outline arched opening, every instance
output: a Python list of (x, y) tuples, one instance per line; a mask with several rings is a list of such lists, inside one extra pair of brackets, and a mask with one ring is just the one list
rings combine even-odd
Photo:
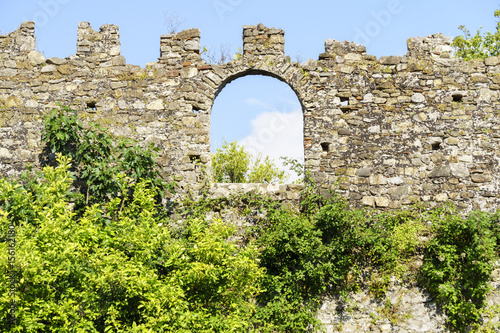
[(226, 143), (236, 142), (244, 147), (246, 151), (254, 156), (269, 156), (280, 169), (285, 171), (287, 176), (283, 182), (290, 183), (298, 181), (302, 177), (280, 158), (285, 156), (289, 161), (293, 160), (303, 165), (304, 161), (303, 126), (303, 114), (301, 104), (295, 93), (288, 84), (270, 76), (260, 75), (263, 73), (249, 73), (252, 75), (239, 76), (223, 84), (212, 106), (210, 123), (211, 151), (212, 156)]

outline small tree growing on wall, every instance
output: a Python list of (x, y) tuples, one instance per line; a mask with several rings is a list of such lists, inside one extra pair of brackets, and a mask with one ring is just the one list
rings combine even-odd
[(44, 128), (42, 134), (42, 139), (47, 145), (47, 153), (60, 153), (71, 158), (77, 181), (80, 192), (77, 196), (76, 204), (79, 209), (87, 205), (102, 202), (110, 198), (119, 198), (124, 200), (127, 192), (142, 180), (146, 180), (157, 190), (157, 199), (161, 199), (167, 191), (173, 191), (174, 183), (165, 181), (162, 176), (160, 166), (156, 161), (156, 154), (157, 148), (151, 145), (142, 148), (137, 142), (127, 138), (115, 138), (104, 128), (97, 123), (89, 123), (88, 128), (84, 127), (74, 110), (61, 104), (60, 109), (53, 109), (44, 119)]
[[(452, 44), (456, 51), (456, 56), (463, 58), (466, 60), (477, 59), (482, 59), (493, 56), (499, 55), (500, 51), (500, 22), (497, 22), (496, 27), (496, 31), (492, 33), (488, 31), (483, 35), (481, 32), (481, 28), (477, 30), (476, 34), (472, 36), (470, 31), (464, 26), (462, 24), (459, 28), (463, 33), (463, 35), (454, 37)], [(500, 17), (500, 10), (497, 9), (494, 13), (494, 17)]]

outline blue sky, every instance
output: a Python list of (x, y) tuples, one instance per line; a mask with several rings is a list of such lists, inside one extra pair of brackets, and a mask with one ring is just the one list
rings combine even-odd
[[(168, 33), (165, 17), (174, 14), (182, 21), (178, 31), (193, 27), (199, 28), (202, 34), (201, 45), (209, 49), (218, 50), (222, 44), (234, 55), (242, 45), (242, 25), (262, 23), (269, 27), (285, 29), (285, 53), (295, 60), (317, 59), (319, 54), (324, 52), (324, 40), (331, 39), (355, 41), (365, 45), (368, 53), (378, 57), (386, 55), (404, 55), (406, 51), (406, 41), (409, 37), (422, 36), (440, 32), (452, 37), (460, 33), (457, 26), (464, 25), (474, 32), (482, 25), (484, 31), (495, 29), (496, 20), (493, 16), (494, 9), (500, 8), (500, 1), (484, 0), (477, 1), (401, 0), (308, 1), (236, 0), (173, 1), (167, 0), (120, 1), (70, 0), (0, 0), (0, 35), (16, 30), (25, 19), (35, 21), (38, 50), (46, 56), (63, 58), (76, 53), (77, 26), (80, 21), (88, 21), (96, 31), (105, 22), (119, 25), (121, 38), (121, 52), (129, 64), (144, 66), (148, 62), (156, 61), (159, 56), (160, 35)], [(251, 149), (276, 157), (282, 154), (300, 158), (302, 154), (301, 110), (297, 98), (287, 85), (271, 78), (255, 76), (238, 79), (227, 85), (216, 99), (213, 106), (211, 136), (216, 146), (220, 145), (223, 138), (228, 141), (239, 140)], [(269, 128), (269, 122), (276, 124), (272, 138), (263, 129)]]

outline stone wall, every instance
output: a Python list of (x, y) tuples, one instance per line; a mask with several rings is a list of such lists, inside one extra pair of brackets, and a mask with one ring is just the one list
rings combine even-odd
[[(407, 333), (428, 332), (441, 333), (450, 332), (446, 325), (447, 317), (443, 309), (436, 301), (434, 297), (426, 292), (415, 280), (415, 276), (410, 274), (403, 277), (404, 281), (393, 277), (385, 289), (384, 296), (376, 297), (369, 289), (368, 285), (372, 285), (377, 278), (377, 274), (365, 271), (361, 278), (363, 284), (357, 292), (348, 294), (347, 298), (342, 298), (338, 295), (326, 295), (317, 311), (316, 317), (324, 324), (326, 333), (343, 332), (394, 332)], [(300, 184), (286, 185), (282, 184), (213, 184), (206, 193), (211, 198), (218, 198), (225, 201), (213, 205), (212, 211), (206, 215), (207, 220), (221, 219), (238, 227), (241, 232), (256, 225), (257, 221), (266, 217), (266, 211), (254, 210), (247, 211), (249, 207), (244, 200), (231, 200), (232, 195), (244, 195), (251, 192), (259, 193), (277, 203), (288, 206), (293, 209), (297, 209), (304, 186)], [(500, 260), (494, 264), (490, 284), (490, 290), (487, 294), (481, 324), (481, 332), (500, 332)], [(423, 255), (419, 255), (410, 265), (416, 271), (423, 263)], [(174, 221), (184, 219), (182, 215), (171, 216)], [(245, 232), (236, 235), (236, 239), (245, 239)]]
[[(407, 55), (377, 57), (368, 55), (364, 46), (350, 42), (325, 41), (325, 52), (303, 64), (292, 62), (284, 52), (284, 33), (282, 29), (267, 28), (261, 24), (243, 27), (243, 51), (235, 60), (219, 65), (205, 63), (200, 54), (200, 30), (192, 29), (160, 37), (159, 61), (147, 64), (145, 68), (128, 64), (120, 53), (119, 29), (114, 25), (104, 25), (97, 32), (85, 21), (78, 26), (76, 54), (65, 58), (45, 58), (35, 47), (34, 22), (24, 22), (18, 30), (0, 37), (0, 173), (9, 176), (18, 175), (29, 163), (38, 167), (43, 146), (40, 140), (43, 116), (60, 103), (71, 106), (86, 121), (98, 121), (115, 135), (131, 137), (160, 147), (160, 161), (166, 174), (180, 178), (180, 193), (195, 192), (204, 186), (204, 169), (210, 171), (210, 114), (214, 100), (227, 83), (246, 75), (267, 75), (287, 83), (297, 95), (304, 113), (304, 151), (306, 167), (325, 192), (335, 187), (354, 205), (392, 210), (418, 201), (430, 206), (450, 201), (466, 211), (477, 208), (494, 211), (499, 205), (499, 121), (500, 57), (468, 62), (450, 57), (450, 39), (440, 34), (408, 39)], [(318, 315), (331, 332), (340, 329), (352, 332), (369, 330), (409, 332), (443, 331), (444, 318), (421, 290), (394, 285), (388, 294), (393, 305), (399, 304), (402, 312), (410, 314), (396, 324), (380, 314), (381, 305), (363, 293), (351, 296), (358, 306), (351, 313), (336, 299), (326, 300)], [(208, 195), (219, 197), (251, 190), (260, 191), (290, 205), (298, 203), (300, 185), (213, 184)], [(499, 277), (497, 268), (490, 302), (498, 303)], [(224, 217), (233, 212), (214, 212), (214, 217)]]
[(284, 31), (260, 25), (243, 27), (243, 51), (235, 60), (219, 65), (205, 63), (200, 54), (200, 30), (192, 29), (160, 37), (160, 56), (157, 62), (147, 64), (145, 68), (128, 64), (121, 55), (118, 26), (106, 24), (97, 32), (84, 22), (78, 25), (76, 54), (63, 59), (55, 58), (46, 59), (36, 49), (33, 22), (24, 22), (18, 30), (0, 37), (0, 172), (5, 175), (18, 174), (28, 162), (37, 166), (41, 149), (40, 137), (42, 117), (59, 102), (72, 107), (86, 120), (98, 120), (116, 135), (133, 137), (145, 143), (152, 142), (161, 148), (161, 162), (166, 173), (181, 177), (183, 189), (197, 190), (201, 185), (202, 168), (196, 165), (199, 161), (210, 171), (210, 114), (213, 101), (228, 82), (246, 75), (267, 75), (287, 83), (295, 92), (303, 108), (304, 120), (304, 151), (306, 167), (325, 191), (338, 184), (339, 190), (353, 205), (387, 209), (398, 208), (418, 201), (430, 206), (450, 200), (466, 211), (476, 208), (494, 210), (499, 202), (499, 113), (500, 59), (496, 57), (468, 62), (450, 57), (450, 38), (439, 34), (409, 39), (407, 55), (377, 57), (368, 55), (364, 46), (350, 42), (325, 41), (325, 52), (303, 64), (294, 63), (284, 53)]
[[(326, 333), (341, 332), (398, 332), (402, 333), (425, 332), (443, 333), (450, 332), (446, 327), (447, 318), (442, 308), (436, 305), (435, 300), (422, 289), (414, 285), (394, 280), (389, 285), (384, 299), (376, 299), (370, 296), (368, 290), (363, 290), (357, 293), (349, 295), (347, 303), (338, 297), (332, 297), (325, 300), (318, 312), (318, 317), (326, 327)], [(500, 304), (500, 262), (497, 262), (493, 274), (492, 289), (487, 295), (485, 309), (482, 322), (482, 332), (500, 332), (500, 313), (498, 305)]]

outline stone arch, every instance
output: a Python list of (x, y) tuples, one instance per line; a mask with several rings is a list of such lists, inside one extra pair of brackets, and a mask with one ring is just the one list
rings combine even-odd
[(221, 91), (230, 83), (240, 78), (248, 76), (259, 75), (274, 78), (288, 85), (288, 86), (295, 94), (300, 103), (302, 112), (304, 112), (304, 105), (301, 98), (301, 94), (295, 89), (296, 85), (291, 85), (293, 84), (281, 75), (268, 70), (264, 70), (253, 68), (248, 68), (241, 71), (230, 75), (222, 81), (220, 85), (216, 88), (213, 100), (212, 101), (212, 105), (215, 100)]
[[(294, 93), (299, 102), (302, 113), (303, 120), (301, 133), (303, 140), (303, 155), (306, 160), (305, 138), (306, 120), (305, 115), (308, 111), (305, 105), (303, 97), (307, 95), (308, 86), (303, 83), (308, 81), (298, 65), (291, 63), (289, 57), (266, 57), (257, 59), (254, 57), (244, 57), (239, 61), (224, 64), (218, 68), (218, 74), (221, 80), (219, 84), (213, 89), (214, 93), (208, 110), (209, 120), (209, 126), (211, 129), (212, 113), (212, 108), (220, 92), (230, 83), (240, 78), (251, 76), (261, 76), (270, 77), (286, 84)], [(209, 161), (209, 171), (211, 174), (211, 161)], [(209, 147), (212, 139), (210, 135), (210, 137)], [(235, 72), (235, 66), (237, 69)]]

